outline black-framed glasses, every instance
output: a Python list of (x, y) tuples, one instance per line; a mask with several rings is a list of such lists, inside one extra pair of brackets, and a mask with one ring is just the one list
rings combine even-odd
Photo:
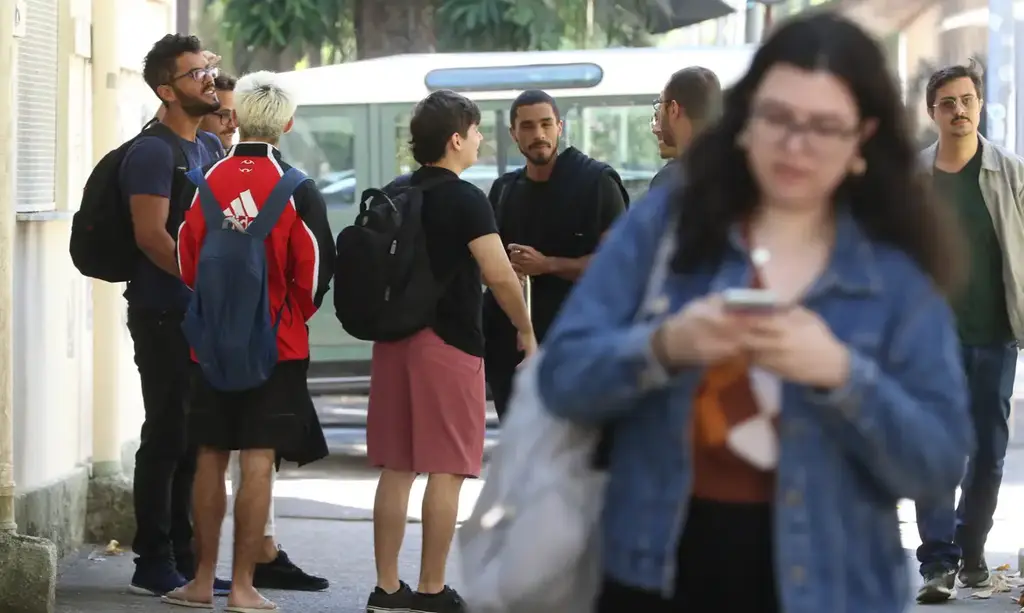
[(950, 113), (956, 112), (961, 105), (966, 110), (972, 110), (977, 107), (979, 100), (977, 96), (973, 94), (967, 94), (960, 97), (945, 97), (937, 101), (932, 108), (937, 108)]
[(186, 77), (191, 77), (192, 80), (199, 82), (203, 81), (208, 77), (215, 80), (219, 73), (219, 68), (215, 66), (205, 66), (207, 67), (194, 68), (182, 74), (172, 77), (171, 83)]
[(660, 109), (664, 101), (660, 98), (653, 100), (652, 105), (655, 113), (661, 112), (660, 111)]
[(225, 124), (230, 123), (233, 119), (233, 112), (229, 109), (221, 109), (210, 114), (214, 116), (222, 123)]

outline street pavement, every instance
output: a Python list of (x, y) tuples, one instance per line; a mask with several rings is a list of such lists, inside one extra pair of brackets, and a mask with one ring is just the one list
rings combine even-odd
[[(357, 458), (334, 457), (309, 467), (283, 471), (275, 490), (279, 541), (294, 561), (310, 572), (329, 578), (332, 587), (325, 593), (267, 592), (285, 613), (361, 613), (374, 579), (371, 514), (376, 474), (361, 467), (364, 460)], [(186, 611), (160, 603), (158, 599), (129, 595), (125, 589), (133, 568), (130, 552), (106, 557), (101, 547), (87, 547), (61, 564), (57, 600), (57, 613), (101, 613)], [(1015, 444), (1007, 458), (1006, 475), (990, 540), (988, 560), (992, 567), (1009, 563), (1011, 570), (1007, 575), (1017, 575), (1017, 550), (1024, 545), (1024, 518), (1013, 510), (1024, 509), (1024, 448)], [(415, 487), (410, 505), (410, 522), (400, 563), (403, 579), (415, 584), (420, 550), (419, 506), (424, 484), (421, 479)], [(1018, 587), (1010, 592), (993, 594), (989, 599), (975, 599), (964, 589), (956, 601), (942, 605), (940, 610), (968, 613), (1018, 613), (1020, 608), (1010, 598), (1021, 593)], [(912, 555), (918, 543), (913, 504), (906, 502), (900, 507), (904, 543), (912, 571), (916, 567)], [(469, 482), (460, 507), (460, 517), (468, 516), (482, 483)], [(230, 551), (228, 547), (231, 521), (225, 521), (221, 576), (228, 577)], [(457, 554), (449, 562), (449, 583), (458, 588), (459, 574)], [(924, 613), (937, 607), (912, 606), (912, 613)], [(912, 572), (907, 580), (918, 586), (917, 576)]]

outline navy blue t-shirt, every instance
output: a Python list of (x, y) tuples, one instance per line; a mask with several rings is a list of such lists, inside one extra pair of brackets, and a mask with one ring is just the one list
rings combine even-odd
[[(175, 169), (175, 153), (167, 142), (155, 136), (144, 136), (135, 141), (129, 149), (122, 163), (120, 174), (121, 188), (126, 198), (141, 195), (149, 195), (170, 199)], [(188, 305), (191, 293), (181, 280), (160, 269), (144, 254), (139, 260), (135, 273), (124, 294), (130, 306), (158, 309), (173, 309), (184, 310)], [(215, 135), (200, 131), (195, 142), (179, 139), (190, 169), (201, 167), (212, 163), (224, 155), (221, 143)], [(171, 218), (180, 217), (188, 203), (178, 203), (171, 201)], [(171, 232), (172, 238), (177, 239), (176, 230)]]

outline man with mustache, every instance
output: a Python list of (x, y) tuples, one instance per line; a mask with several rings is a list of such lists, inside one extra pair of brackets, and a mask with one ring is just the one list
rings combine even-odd
[(200, 129), (213, 134), (218, 137), (225, 151), (231, 148), (238, 128), (237, 120), (234, 113), (235, 108), (234, 101), (234, 90), (238, 80), (230, 75), (221, 73), (215, 78), (214, 82), (218, 98), (220, 102), (220, 108), (204, 117), (200, 125)]
[[(163, 110), (162, 118), (132, 143), (118, 173), (122, 191), (130, 208), (136, 243), (142, 253), (124, 295), (128, 303), (127, 324), (134, 343), (135, 359), (140, 376), (145, 413), (134, 473), (134, 503), (137, 529), (132, 548), (137, 557), (130, 588), (133, 593), (159, 596), (184, 585), (195, 574), (195, 558), (192, 545), (191, 494), (196, 465), (196, 449), (187, 443), (185, 431), (185, 398), (188, 387), (190, 351), (180, 326), (192, 293), (180, 279), (175, 240), (188, 204), (183, 197), (187, 170), (212, 163), (224, 153), (217, 137), (198, 129), (203, 117), (220, 109), (214, 83), (218, 71), (204, 54), (198, 37), (170, 33), (154, 45), (144, 59), (143, 78), (160, 100)], [(223, 593), (231, 584), (218, 580), (216, 589)]]
[(967, 377), (976, 446), (963, 479), (959, 504), (954, 508), (955, 492), (950, 491), (945, 500), (917, 501), (917, 520), (922, 543), (917, 552), (925, 582), (917, 597), (920, 603), (940, 603), (956, 596), (956, 583), (973, 588), (989, 586), (990, 574), (984, 557), (986, 540), (993, 523), (1009, 435), (1010, 398), (1013, 390), (1019, 341), (1024, 340), (1024, 306), (1021, 302), (1024, 278), (1024, 159), (985, 139), (978, 131), (982, 109), (983, 78), (972, 61), (969, 66), (951, 66), (933, 73), (926, 88), (927, 109), (939, 132), (939, 141), (921, 152), (922, 166), (932, 174), (936, 192), (944, 197), (959, 221), (969, 247), (967, 284), (952, 299), (961, 342), (961, 355)]
[(660, 156), (668, 163), (651, 179), (650, 188), (673, 182), (679, 178), (682, 170), (680, 158), (692, 142), (719, 115), (722, 99), (722, 92), (719, 80), (713, 71), (703, 67), (695, 66), (682, 69), (673, 74), (654, 105), (654, 117), (652, 121), (652, 132), (658, 139)]
[[(502, 240), (508, 249), (513, 266), (522, 278), (531, 277), (531, 313), (537, 340), (541, 342), (545, 333), (605, 232), (628, 205), (628, 195), (618, 174), (608, 165), (593, 159), (572, 147), (558, 153), (563, 124), (556, 101), (542, 90), (527, 90), (517, 97), (510, 109), (510, 134), (527, 161), (524, 168), (506, 174), (493, 183), (489, 194)], [(522, 357), (516, 346), (516, 331), (489, 291), (484, 300), (485, 372), (499, 416), (504, 414), (510, 394), (513, 374)]]

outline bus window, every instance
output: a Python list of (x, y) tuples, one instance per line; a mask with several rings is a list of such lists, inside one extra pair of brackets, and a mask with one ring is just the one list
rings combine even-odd
[[(365, 144), (365, 121), (358, 120), (363, 108), (331, 104), (331, 106), (298, 107), (292, 131), (282, 137), (280, 145), (284, 159), (311, 177), (325, 200), (330, 227), (336, 233), (353, 222), (358, 210), (355, 204), (358, 197), (357, 167), (366, 164), (365, 155), (356, 160)], [(334, 299), (330, 293), (325, 298), (324, 307), (310, 321), (311, 358), (315, 361), (332, 361), (363, 360), (369, 358), (370, 346), (347, 335), (335, 319), (333, 309), (325, 307)]]
[(649, 102), (625, 106), (573, 105), (564, 111), (565, 130), (564, 141), (596, 159), (611, 165), (620, 175), (631, 199), (639, 198), (648, 188), (651, 179), (664, 162), (660, 158), (656, 139), (651, 131), (651, 107)]
[(313, 179), (326, 200), (333, 228), (335, 224), (332, 213), (352, 212), (356, 196), (355, 135), (354, 121), (335, 107), (300, 107), (297, 111), (293, 130), (282, 139), (281, 148), (286, 160), (302, 170)]
[[(492, 183), (500, 174), (497, 152), (499, 132), (504, 131), (507, 137), (507, 129), (503, 126), (497, 127), (499, 112), (483, 109), (481, 113), (480, 130), (483, 136), (477, 163), (463, 173), (462, 178), (472, 183), (487, 193)], [(409, 125), (410, 115), (407, 113), (396, 116), (394, 130), (396, 142), (396, 153), (395, 172), (397, 176), (417, 169), (418, 165), (413, 159), (409, 143), (410, 137)]]
[[(620, 106), (605, 106), (596, 102), (570, 101), (560, 104), (564, 126), (560, 149), (573, 146), (592, 157), (612, 166), (620, 175), (631, 199), (637, 198), (647, 191), (651, 179), (664, 162), (659, 157), (657, 142), (651, 131), (651, 120), (652, 110), (649, 102)], [(526, 161), (515, 142), (509, 142), (506, 157), (508, 169), (524, 166)]]

